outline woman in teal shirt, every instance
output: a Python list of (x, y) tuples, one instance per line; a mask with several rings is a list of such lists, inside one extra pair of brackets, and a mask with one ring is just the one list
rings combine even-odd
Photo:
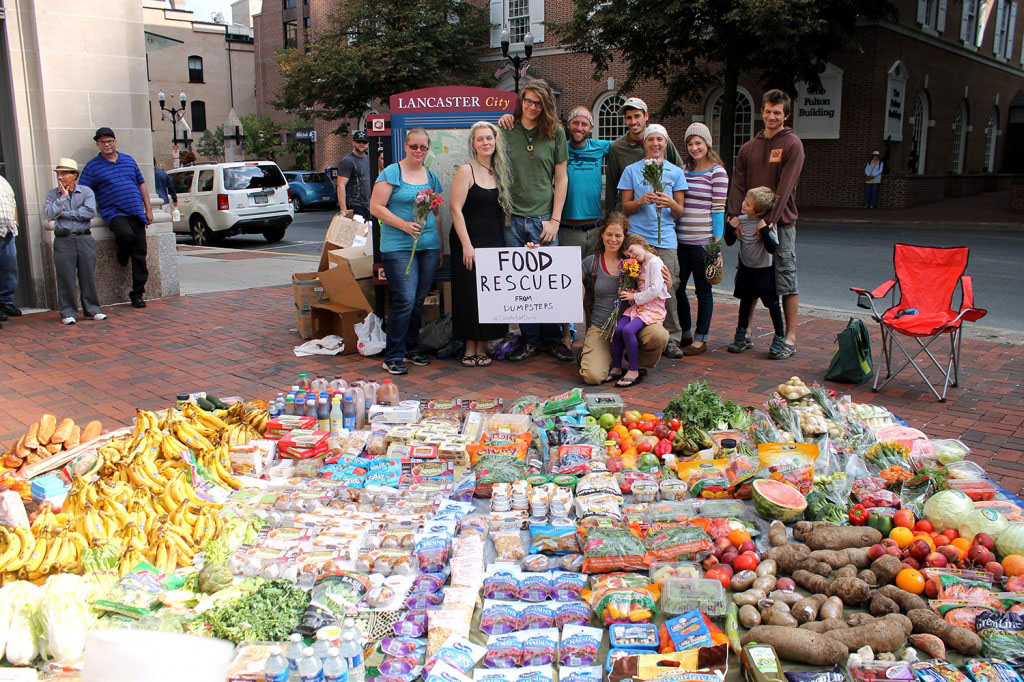
[(389, 287), (390, 305), (386, 326), (386, 343), (384, 368), (393, 375), (407, 374), (406, 361), (419, 366), (430, 364), (429, 358), (419, 351), (419, 330), (423, 303), (432, 286), (433, 276), (443, 259), (439, 209), (433, 209), (424, 226), (412, 221), (415, 196), (424, 189), (442, 194), (441, 182), (423, 163), (429, 151), (430, 141), (426, 131), (420, 127), (408, 131), (405, 138), (405, 157), (386, 167), (377, 178), (370, 200), (370, 212), (381, 224), (380, 234), (382, 263)]

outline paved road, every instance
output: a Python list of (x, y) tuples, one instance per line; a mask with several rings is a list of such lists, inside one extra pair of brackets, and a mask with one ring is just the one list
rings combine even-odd
[[(897, 242), (934, 246), (966, 245), (972, 249), (968, 274), (973, 276), (977, 306), (987, 308), (990, 312), (979, 324), (1024, 333), (1021, 297), (1024, 287), (1024, 232), (1006, 230), (927, 228), (894, 228), (890, 225), (846, 226), (806, 221), (798, 225), (798, 255), (801, 299), (804, 303), (841, 309), (854, 309), (855, 297), (849, 290), (850, 286), (874, 287), (892, 277), (892, 246)], [(221, 246), (293, 254), (317, 255), (332, 213), (325, 211), (299, 213), (282, 242), (269, 245), (259, 236), (237, 236), (225, 241)], [(719, 288), (730, 293), (736, 255), (736, 248), (726, 248), (726, 276)], [(191, 243), (187, 237), (179, 237), (179, 243)], [(953, 304), (959, 306), (959, 296)]]

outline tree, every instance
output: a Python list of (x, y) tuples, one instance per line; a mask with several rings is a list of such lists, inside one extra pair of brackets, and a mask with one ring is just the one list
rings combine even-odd
[[(476, 57), (487, 45), (490, 25), (486, 10), (476, 3), (458, 0), (350, 0), (332, 14), (325, 29), (312, 37), (309, 55), (293, 48), (278, 53), (279, 69), (284, 80), (274, 105), (280, 109), (324, 120), (350, 119), (361, 116), (370, 103), (407, 90), (452, 84), (471, 85), (486, 83), (483, 66)], [(349, 125), (343, 121), (334, 132), (345, 134)]]
[(240, 118), (244, 137), (242, 143), (243, 150), (247, 158), (255, 160), (275, 160), (277, 155), (281, 150), (280, 126), (271, 117), (254, 114), (248, 114)]
[[(811, 91), (821, 91), (820, 75), (828, 59), (836, 50), (855, 44), (857, 22), (896, 16), (896, 8), (890, 0), (861, 0), (853, 4), (847, 0), (575, 0), (571, 20), (552, 27), (565, 46), (574, 51), (589, 54), (594, 67), (594, 79), (602, 78), (613, 60), (622, 59), (629, 72), (619, 91), (627, 91), (639, 81), (650, 80), (665, 86), (665, 103), (660, 112), (663, 117), (682, 112), (682, 101), (698, 102), (710, 86), (723, 85), (720, 140), (732, 140), (739, 78), (742, 73), (753, 74), (765, 88), (777, 87), (794, 94), (796, 82), (807, 82)], [(731, 168), (732, 145), (719, 142), (724, 162)]]
[(195, 146), (195, 150), (198, 155), (210, 158), (216, 161), (222, 161), (224, 156), (224, 129), (222, 124), (214, 130), (207, 130), (198, 141)]

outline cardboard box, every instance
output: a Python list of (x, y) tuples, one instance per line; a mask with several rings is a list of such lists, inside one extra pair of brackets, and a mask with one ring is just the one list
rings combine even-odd
[(362, 322), (373, 309), (357, 283), (347, 263), (341, 263), (336, 266), (320, 272), (318, 275), (329, 301), (311, 306), (312, 337), (319, 338), (333, 334), (341, 337), (345, 343), (345, 349), (342, 354), (356, 353), (358, 338), (354, 330), (354, 325)]
[(304, 311), (297, 308), (295, 312), (296, 316), (296, 327), (298, 335), (303, 339), (312, 339), (312, 326), (311, 311), (308, 310)]
[(372, 254), (372, 232), (368, 223), (363, 223), (346, 216), (339, 214), (333, 218), (326, 234), (318, 268), (321, 272), (327, 269), (332, 265), (329, 252), (340, 249), (356, 249), (362, 255)]
[(319, 273), (294, 273), (292, 277), (293, 292), (296, 308), (301, 311), (309, 311), (312, 305), (329, 301), (328, 295), (319, 279)]
[(333, 249), (327, 253), (329, 266), (332, 267), (343, 264), (347, 264), (353, 272), (354, 277), (358, 280), (364, 279), (372, 277), (372, 256), (364, 255), (362, 247), (354, 246), (347, 248)]

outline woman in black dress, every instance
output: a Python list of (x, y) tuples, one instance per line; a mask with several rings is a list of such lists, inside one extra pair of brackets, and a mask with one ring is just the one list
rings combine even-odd
[(503, 227), (510, 203), (507, 191), (511, 184), (510, 170), (501, 137), (493, 124), (482, 121), (473, 125), (469, 134), (469, 162), (457, 168), (451, 189), (450, 204), (453, 226), (449, 238), (450, 244), (453, 298), (453, 336), (466, 342), (461, 364), (467, 367), (490, 365), (492, 361), (486, 352), (486, 342), (502, 338), (508, 331), (507, 324), (480, 324), (475, 269), (475, 248), (504, 247)]

